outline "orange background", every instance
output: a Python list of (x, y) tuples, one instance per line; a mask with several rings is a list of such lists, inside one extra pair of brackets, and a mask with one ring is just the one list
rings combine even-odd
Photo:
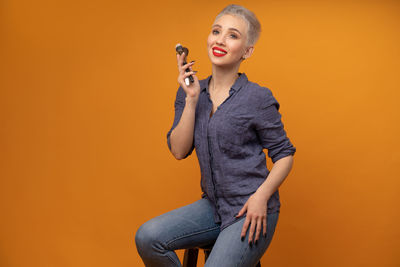
[[(143, 266), (134, 245), (134, 234), (141, 224), (158, 215), (200, 199), (200, 172), (195, 152), (187, 160), (177, 161), (169, 152), (166, 141), (166, 133), (171, 127), (174, 113), (173, 104), (178, 86), (174, 45), (179, 42), (190, 48), (189, 60), (197, 60), (194, 68), (202, 80), (212, 72), (206, 49), (206, 39), (215, 16), (229, 1), (65, 1), (4, 1), (0, 5), (0, 38), (1, 68), (0, 77), (0, 267), (32, 267)], [(297, 149), (292, 172), (280, 188), (282, 205), (280, 218), (273, 241), (262, 259), (262, 266), (288, 267), (373, 266), (400, 266), (399, 165), (400, 161), (399, 122), (400, 3), (396, 1), (236, 1), (256, 13), (263, 28), (253, 56), (244, 62), (240, 71), (245, 72), (250, 80), (270, 88), (281, 105), (282, 118), (288, 135)]]

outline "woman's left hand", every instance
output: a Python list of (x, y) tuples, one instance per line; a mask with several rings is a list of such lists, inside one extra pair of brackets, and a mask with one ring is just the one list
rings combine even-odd
[(242, 208), (236, 216), (237, 218), (243, 215), (247, 209), (246, 219), (243, 226), (241, 234), (242, 241), (246, 235), (247, 230), (250, 223), (249, 240), (249, 244), (252, 243), (254, 231), (256, 230), (255, 243), (258, 240), (261, 232), (261, 228), (262, 226), (264, 236), (266, 236), (267, 230), (267, 202), (268, 200), (265, 195), (257, 191), (251, 195)]

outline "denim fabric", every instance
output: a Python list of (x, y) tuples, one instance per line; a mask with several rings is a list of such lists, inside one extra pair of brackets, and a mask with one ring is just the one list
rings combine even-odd
[(214, 223), (214, 213), (212, 203), (207, 199), (202, 198), (188, 205), (175, 209), (151, 219), (140, 226), (135, 235), (135, 241), (138, 252), (142, 260), (146, 267), (158, 267), (163, 266), (178, 267), (182, 265), (174, 250), (190, 248), (207, 245), (215, 243), (211, 253), (204, 267), (247, 267), (254, 266), (261, 258), (269, 246), (274, 235), (279, 216), (279, 212), (273, 213), (267, 215), (267, 234), (265, 238), (261, 233), (256, 244), (249, 245), (249, 230), (247, 230), (245, 239), (242, 241), (240, 237), (245, 218), (243, 215), (239, 220), (222, 230), (219, 224)]
[[(211, 100), (208, 87), (211, 76), (200, 81), (201, 90), (197, 104), (195, 118), (194, 139), (192, 147), (185, 158), (192, 154), (193, 149), (195, 148), (201, 171), (201, 181), (202, 197), (210, 200), (213, 205), (215, 223), (221, 223), (221, 230), (238, 220), (235, 216), (240, 210), (248, 199), (267, 178), (269, 173), (266, 163), (266, 156), (263, 149), (268, 149), (268, 155), (274, 163), (278, 160), (289, 155), (295, 155), (296, 149), (286, 135), (279, 111), (280, 105), (269, 89), (249, 81), (245, 73), (238, 73), (239, 76), (229, 91), (229, 95), (210, 118), (213, 104)], [(177, 90), (175, 102), (175, 117), (171, 128), (167, 134), (167, 143), (171, 150), (170, 135), (179, 122), (185, 106), (186, 94), (181, 86)], [(268, 201), (267, 206), (267, 213), (274, 213), (280, 210), (279, 190), (276, 190)]]

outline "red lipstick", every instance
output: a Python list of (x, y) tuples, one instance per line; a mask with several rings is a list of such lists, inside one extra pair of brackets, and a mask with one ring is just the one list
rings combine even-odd
[(214, 47), (212, 48), (213, 52), (213, 55), (217, 57), (221, 57), (226, 55), (227, 53), (228, 52), (218, 47)]

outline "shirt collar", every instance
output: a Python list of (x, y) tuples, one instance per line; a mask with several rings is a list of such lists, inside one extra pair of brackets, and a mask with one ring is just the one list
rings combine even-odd
[[(231, 88), (232, 89), (235, 91), (239, 91), (242, 87), (248, 80), (248, 79), (245, 73), (238, 73), (239, 76), (235, 81)], [(209, 92), (209, 83), (212, 76), (212, 74), (205, 79), (200, 81), (200, 85), (201, 91), (204, 91)]]

